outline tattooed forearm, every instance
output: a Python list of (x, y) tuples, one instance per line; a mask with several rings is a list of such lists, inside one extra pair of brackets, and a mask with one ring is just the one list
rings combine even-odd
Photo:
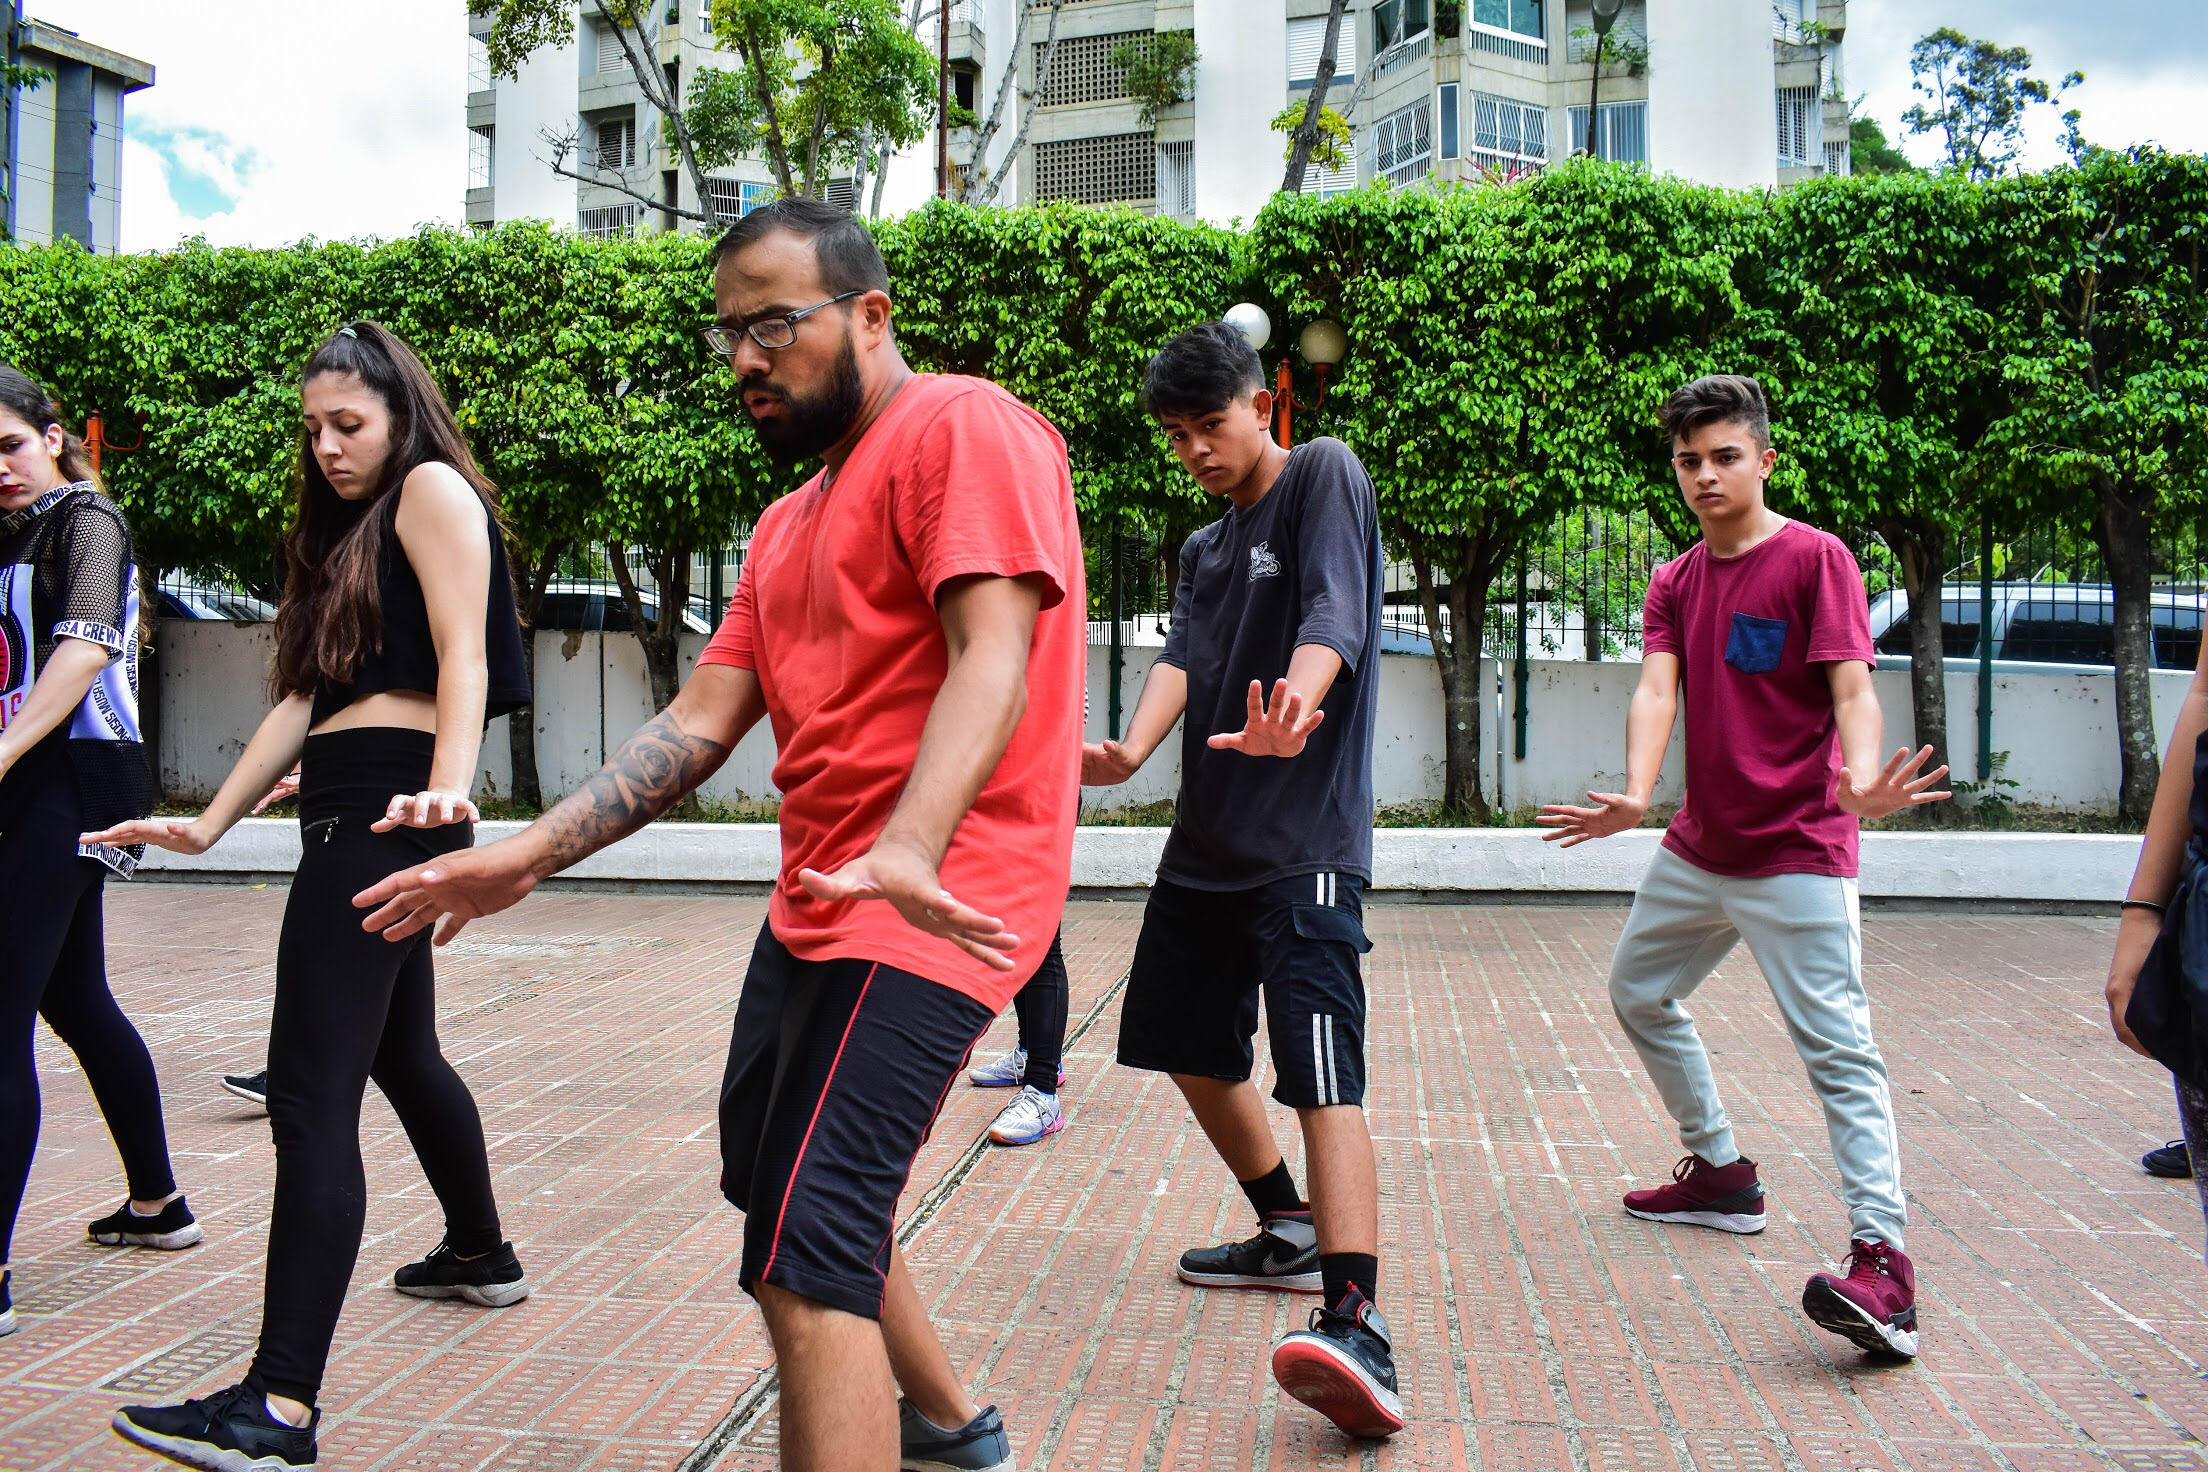
[(557, 805), (538, 821), (553, 860), (561, 869), (634, 832), (667, 812), (714, 773), (730, 755), (730, 746), (682, 731), (671, 712), (663, 712), (628, 738), (579, 792)]

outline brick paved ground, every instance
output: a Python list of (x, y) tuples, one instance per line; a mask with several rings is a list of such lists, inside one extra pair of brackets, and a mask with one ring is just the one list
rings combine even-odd
[[(960, 1089), (913, 1179), (916, 1270), (977, 1390), (1004, 1406), (1024, 1468), (1430, 1468), (1880, 1472), (2208, 1468), (2208, 1283), (2191, 1189), (2143, 1178), (2134, 1157), (2173, 1130), (2165, 1084), (2105, 1038), (2096, 997), (2111, 927), (2079, 918), (1872, 916), (1867, 946), (1873, 996), (1901, 1105), (1927, 1353), (1915, 1367), (1880, 1368), (1799, 1318), (1800, 1280), (1845, 1244), (1820, 1119), (1756, 974), (1737, 957), (1704, 992), (1700, 1010), (1747, 1147), (1765, 1163), (1773, 1226), (1757, 1240), (1630, 1222), (1615, 1210), (1620, 1187), (1667, 1171), (1677, 1149), (1601, 995), (1617, 911), (1403, 908), (1374, 910), (1375, 1109), (1383, 1181), (1384, 1305), (1398, 1331), (1413, 1427), (1383, 1450), (1360, 1449), (1276, 1393), (1263, 1354), (1310, 1301), (1183, 1288), (1170, 1271), (1181, 1247), (1245, 1228), (1241, 1203), (1166, 1086), (1107, 1066), (1136, 908), (1085, 903), (1068, 919), (1076, 1020), (1068, 1132), (1024, 1152), (975, 1148), (998, 1096)], [(390, 1112), (372, 1093), (364, 1120), (372, 1188), (367, 1237), (327, 1391), (324, 1466), (430, 1471), (772, 1467), (775, 1403), (759, 1321), (735, 1283), (736, 1219), (716, 1200), (712, 1100), (740, 968), (762, 908), (757, 900), (547, 895), (443, 961), (444, 1036), (483, 1104), (503, 1205), (538, 1292), (503, 1313), (402, 1298), (384, 1286), (391, 1267), (435, 1243), (439, 1220)], [(0, 1469), (156, 1466), (103, 1429), (114, 1405), (227, 1384), (253, 1342), (270, 1170), (266, 1123), (214, 1084), (258, 1060), (282, 891), (143, 886), (110, 891), (112, 969), (163, 1070), (178, 1168), (210, 1241), (173, 1258), (89, 1247), (80, 1226), (120, 1196), (112, 1153), (68, 1054), (41, 1035), (47, 1123), (15, 1252), (22, 1332), (0, 1343)]]

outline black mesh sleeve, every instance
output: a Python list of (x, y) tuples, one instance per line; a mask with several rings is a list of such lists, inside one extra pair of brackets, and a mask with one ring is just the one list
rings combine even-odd
[(60, 530), (58, 550), (63, 574), (51, 638), (79, 638), (99, 645), (119, 656), (128, 647), (124, 625), (128, 580), (133, 574), (131, 539), (127, 526), (115, 505), (98, 496), (81, 496), (69, 511), (70, 521)]

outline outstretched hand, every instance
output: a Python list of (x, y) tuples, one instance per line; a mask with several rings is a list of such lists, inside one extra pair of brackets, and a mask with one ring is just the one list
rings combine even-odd
[(270, 806), (297, 795), (300, 789), (302, 777), (300, 769), (296, 766), (279, 780), (252, 808), (248, 816), (262, 816)]
[(1142, 760), (1119, 741), (1110, 740), (1100, 743), (1085, 743), (1081, 750), (1081, 786), (1103, 786), (1116, 785), (1127, 781), (1142, 765)]
[(129, 847), (143, 844), (187, 855), (203, 854), (213, 844), (214, 838), (201, 827), (198, 819), (172, 818), (147, 818), (128, 821), (100, 831), (80, 834), (79, 843)]
[(1844, 768), (1836, 779), (1832, 797), (1839, 807), (1865, 821), (1874, 821), (1906, 807), (1918, 806), (1952, 798), (1951, 790), (1927, 791), (1950, 772), (1945, 764), (1924, 775), (1916, 775), (1934, 751), (1928, 744), (1912, 756), (1906, 748), (1899, 749), (1870, 784), (1856, 784)]
[(539, 879), (522, 844), (514, 837), (478, 848), (460, 850), (393, 874), (353, 898), (355, 908), (374, 910), (363, 921), (363, 930), (382, 933), (386, 941), (401, 941), (436, 923), (435, 945), (449, 944), (470, 920), (493, 914), (519, 903), (536, 887)]
[(1302, 695), (1292, 692), (1285, 677), (1275, 682), (1270, 701), (1265, 700), (1261, 681), (1252, 681), (1248, 691), (1246, 725), (1241, 732), (1213, 734), (1206, 743), (1213, 749), (1236, 750), (1250, 756), (1292, 757), (1301, 753), (1310, 735), (1325, 718), (1323, 710), (1315, 709), (1304, 715)]
[(1636, 827), (1646, 814), (1648, 803), (1624, 793), (1588, 791), (1587, 796), (1595, 806), (1585, 807), (1563, 804), (1544, 805), (1535, 819), (1538, 824), (1552, 830), (1544, 835), (1544, 842), (1558, 842), (1564, 849)]
[(997, 970), (1010, 971), (1015, 963), (1010, 954), (1019, 944), (1019, 937), (1009, 932), (1002, 921), (965, 905), (942, 887), (936, 866), (911, 848), (878, 845), (829, 874), (809, 868), (800, 870), (799, 879), (813, 897), (824, 902), (887, 901), (914, 927), (947, 940)]

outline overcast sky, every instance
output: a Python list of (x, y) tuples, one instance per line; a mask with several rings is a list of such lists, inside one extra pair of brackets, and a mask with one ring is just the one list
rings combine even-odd
[[(464, 0), (30, 0), (30, 13), (156, 65), (158, 83), (127, 103), (123, 219), (125, 249), (160, 248), (196, 232), (219, 244), (279, 245), (303, 237), (395, 236), (428, 222), (457, 223), (466, 182)], [(2208, 151), (2208, 0), (1852, 0), (1845, 61), (1847, 87), (1893, 137), (1912, 100), (1907, 54), (1915, 38), (1942, 25), (2031, 49), (2037, 73), (2052, 80), (2074, 69), (2088, 78), (2067, 100), (2082, 108), (2087, 138), (2110, 147), (2155, 139), (2172, 148)], [(2041, 108), (2026, 161), (2041, 166), (2059, 160), (2055, 111)], [(1931, 138), (1902, 142), (1921, 163), (1935, 155)]]

